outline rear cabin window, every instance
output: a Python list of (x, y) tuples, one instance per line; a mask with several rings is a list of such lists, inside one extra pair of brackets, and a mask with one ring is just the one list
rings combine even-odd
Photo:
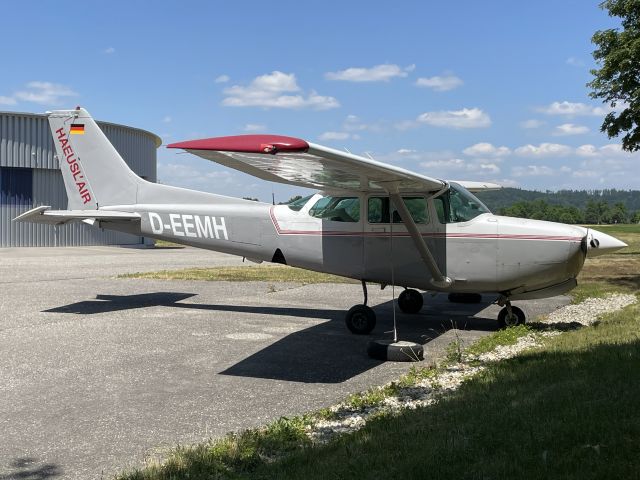
[(345, 222), (359, 222), (360, 218), (360, 202), (358, 197), (340, 197), (326, 196), (318, 200), (309, 210), (309, 214), (314, 217), (332, 221)]
[[(389, 223), (390, 211), (390, 201), (389, 197), (370, 197), (368, 200), (368, 219), (369, 223)], [(413, 220), (417, 224), (425, 224), (429, 223), (429, 219), (427, 207), (427, 200), (423, 197), (402, 197), (405, 205), (409, 211)], [(394, 208), (393, 217), (393, 223), (403, 223), (399, 214)]]

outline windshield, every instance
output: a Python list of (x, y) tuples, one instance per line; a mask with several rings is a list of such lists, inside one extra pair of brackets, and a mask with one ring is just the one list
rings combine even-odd
[(287, 203), (288, 208), (289, 208), (294, 211), (300, 211), (306, 204), (311, 198), (314, 195), (309, 195), (309, 196), (298, 198)]
[(485, 213), (491, 213), (489, 209), (476, 197), (470, 192), (460, 185), (452, 182), (448, 191), (434, 199), (434, 203), (440, 223), (450, 223), (465, 222)]

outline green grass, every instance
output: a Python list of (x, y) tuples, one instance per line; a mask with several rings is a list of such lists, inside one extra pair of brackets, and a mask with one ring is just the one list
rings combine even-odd
[(155, 248), (165, 249), (170, 248), (179, 248), (177, 249), (185, 248), (185, 245), (183, 245), (171, 242), (164, 240), (156, 240), (155, 243)]
[(627, 247), (611, 254), (586, 259), (584, 266), (578, 278), (578, 287), (571, 292), (574, 302), (578, 303), (589, 297), (600, 297), (616, 291), (634, 293), (640, 290), (640, 225), (601, 225), (594, 228), (611, 235), (627, 243)]
[(136, 278), (170, 280), (228, 281), (238, 281), (290, 282), (307, 284), (320, 283), (355, 283), (355, 280), (328, 274), (281, 265), (267, 265), (261, 266), (216, 267), (208, 268), (192, 268), (177, 270), (168, 270), (127, 274), (120, 275), (119, 278)]
[(531, 333), (533, 330), (529, 325), (519, 325), (498, 331), (490, 335), (483, 337), (466, 349), (466, 353), (473, 355), (480, 355), (491, 351), (500, 346), (515, 345), (519, 338)]

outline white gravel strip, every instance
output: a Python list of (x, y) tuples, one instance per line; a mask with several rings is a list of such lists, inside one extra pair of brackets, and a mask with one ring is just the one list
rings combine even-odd
[(591, 325), (596, 322), (601, 315), (617, 311), (631, 304), (636, 303), (637, 297), (632, 294), (614, 294), (604, 298), (589, 298), (579, 304), (565, 306), (550, 314), (542, 323), (567, 323), (565, 324), (577, 323), (587, 326)]
[[(462, 361), (449, 366), (435, 377), (423, 380), (414, 386), (402, 388), (396, 395), (385, 398), (380, 404), (371, 407), (357, 408), (345, 403), (338, 404), (329, 409), (336, 417), (330, 420), (318, 420), (306, 430), (309, 436), (315, 443), (326, 443), (338, 435), (353, 432), (362, 428), (369, 419), (381, 414), (396, 413), (406, 409), (414, 409), (435, 404), (444, 396), (458, 389), (463, 382), (486, 369), (486, 364), (511, 358), (526, 350), (541, 346), (543, 338), (560, 335), (561, 331), (553, 330), (545, 332), (529, 334), (519, 338), (516, 344), (497, 347), (492, 351), (476, 356), (465, 356)], [(591, 325), (603, 314), (617, 311), (638, 301), (635, 295), (615, 294), (605, 298), (590, 298), (579, 304), (566, 306), (549, 315), (544, 322), (553, 325), (579, 323), (586, 326)]]

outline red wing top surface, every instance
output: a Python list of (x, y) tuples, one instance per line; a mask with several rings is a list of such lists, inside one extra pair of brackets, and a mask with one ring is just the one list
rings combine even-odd
[(167, 148), (181, 148), (209, 160), (266, 180), (322, 190), (340, 190), (364, 192), (371, 191), (385, 191), (385, 184), (395, 183), (400, 191), (435, 191), (444, 187), (446, 182), (418, 174), (398, 167), (308, 142), (297, 138), (273, 135), (243, 135), (239, 136), (221, 137), (181, 142), (172, 144)]

